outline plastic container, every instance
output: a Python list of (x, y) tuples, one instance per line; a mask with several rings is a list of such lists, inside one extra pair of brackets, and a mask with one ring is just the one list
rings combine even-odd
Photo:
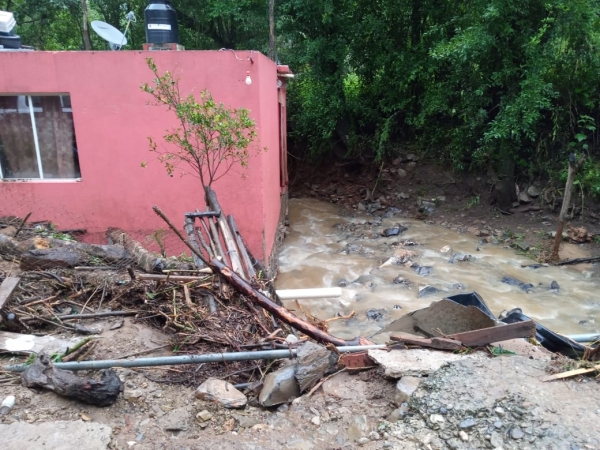
[(0, 45), (1, 45), (6, 49), (20, 49), (22, 44), (20, 36), (16, 35), (7, 35), (9, 36), (0, 35)]
[(178, 25), (176, 11), (171, 5), (169, 0), (150, 0), (145, 12), (146, 42), (152, 44), (179, 43)]
[(8, 415), (14, 406), (15, 402), (15, 397), (11, 395), (11, 396), (6, 397), (3, 401), (0, 407), (0, 416)]
[(4, 11), (0, 11), (0, 33), (11, 34), (16, 25), (16, 22), (12, 13)]

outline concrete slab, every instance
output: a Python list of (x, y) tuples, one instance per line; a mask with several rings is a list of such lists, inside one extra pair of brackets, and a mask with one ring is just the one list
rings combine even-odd
[(392, 378), (400, 378), (404, 376), (423, 376), (431, 374), (447, 363), (457, 361), (468, 359), (481, 359), (484, 357), (482, 353), (474, 353), (465, 355), (433, 350), (421, 349), (409, 349), (405, 350), (394, 350), (390, 351), (380, 350), (369, 350), (368, 353), (373, 360), (385, 370), (385, 375)]
[(30, 424), (23, 422), (15, 422), (8, 425), (0, 424), (0, 436), (2, 436), (2, 450), (70, 450), (74, 449), (99, 450), (106, 450), (110, 441), (112, 430), (109, 426), (93, 422), (73, 421), (55, 421), (42, 423)]

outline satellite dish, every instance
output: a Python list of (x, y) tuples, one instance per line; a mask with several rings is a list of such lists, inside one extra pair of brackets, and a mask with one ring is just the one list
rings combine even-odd
[(94, 31), (102, 38), (108, 42), (112, 50), (119, 50), (123, 46), (127, 44), (127, 39), (124, 34), (117, 29), (111, 25), (101, 21), (91, 21), (91, 25)]

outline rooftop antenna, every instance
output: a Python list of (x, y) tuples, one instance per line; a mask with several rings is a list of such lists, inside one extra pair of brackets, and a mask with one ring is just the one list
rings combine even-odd
[(102, 38), (108, 42), (111, 50), (115, 51), (120, 50), (123, 46), (127, 45), (127, 41), (126, 34), (132, 22), (137, 22), (133, 12), (129, 12), (126, 16), (127, 20), (127, 24), (124, 33), (121, 33), (118, 29), (107, 23), (100, 21), (92, 21), (91, 25), (94, 31)]

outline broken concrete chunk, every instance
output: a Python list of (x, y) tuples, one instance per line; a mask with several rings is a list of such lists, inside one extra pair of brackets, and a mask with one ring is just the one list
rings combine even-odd
[(174, 410), (169, 413), (161, 418), (160, 422), (163, 429), (167, 431), (186, 431), (189, 427), (190, 415), (191, 415), (189, 407), (182, 407)]
[(391, 351), (379, 350), (369, 350), (368, 353), (373, 360), (385, 370), (385, 376), (393, 378), (401, 378), (405, 376), (423, 376), (431, 374), (447, 363), (469, 358), (482, 358), (482, 356), (475, 353), (466, 355), (455, 354), (433, 350), (417, 349), (411, 349), (409, 350), (395, 350)]
[(398, 407), (403, 403), (408, 402), (410, 397), (418, 387), (421, 381), (421, 378), (410, 376), (404, 376), (396, 383), (396, 391), (395, 395), (394, 402)]
[(213, 378), (209, 378), (197, 388), (195, 394), (196, 398), (207, 401), (219, 403), (226, 408), (242, 408), (246, 406), (247, 402), (246, 396), (236, 389), (232, 384), (225, 381)]
[(305, 342), (297, 351), (297, 369), (295, 374), (301, 393), (310, 388), (319, 381), (328, 370), (336, 363), (336, 359), (332, 352), (320, 345), (310, 342)]
[(262, 390), (259, 396), (259, 400), (260, 404), (267, 407), (285, 403), (300, 395), (300, 389), (296, 377), (296, 366), (292, 364), (283, 367), (274, 372), (269, 373), (265, 378)]

